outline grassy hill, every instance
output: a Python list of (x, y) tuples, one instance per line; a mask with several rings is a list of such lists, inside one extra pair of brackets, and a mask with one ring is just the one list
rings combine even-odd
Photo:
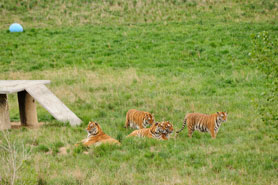
[[(31, 1), (4, 0), (0, 2), (0, 79), (48, 79), (52, 81), (48, 87), (72, 110), (83, 120), (82, 126), (74, 127), (56, 121), (38, 104), (38, 119), (46, 124), (39, 129), (11, 129), (8, 134), (17, 154), (16, 162), (20, 162), (23, 154), (27, 152), (27, 157), (16, 174), (16, 184), (277, 184), (278, 156), (278, 129), (263, 123), (256, 107), (265, 101), (264, 93), (268, 91), (269, 79), (250, 62), (249, 53), (253, 48), (251, 36), (266, 30), (273, 38), (278, 34), (277, 13), (278, 3), (274, 0), (263, 1), (259, 0), (204, 1), (184, 0), (105, 0), (59, 1), (49, 0)], [(216, 139), (212, 140), (209, 134), (194, 132), (192, 140), (188, 138), (186, 129), (175, 139), (160, 141), (132, 138), (124, 138), (133, 130), (124, 128), (125, 114), (131, 108), (148, 111), (154, 113), (156, 121), (168, 120), (174, 124), (175, 129), (180, 129), (185, 114), (191, 112), (214, 113), (218, 111), (228, 111), (228, 121), (222, 125)], [(97, 120), (107, 134), (121, 141), (122, 146), (113, 146), (105, 145), (91, 149), (75, 148), (73, 145), (87, 136), (85, 129), (89, 120)], [(12, 176), (11, 164), (7, 161), (9, 153), (0, 148), (0, 184), (8, 184)], [(19, 116), (16, 95), (9, 95), (11, 121), (19, 122)], [(22, 33), (8, 33), (8, 26), (14, 22), (21, 23), (26, 30)], [(0, 145), (4, 146), (6, 142), (4, 133), (0, 133)], [(65, 148), (64, 154), (60, 151)]]

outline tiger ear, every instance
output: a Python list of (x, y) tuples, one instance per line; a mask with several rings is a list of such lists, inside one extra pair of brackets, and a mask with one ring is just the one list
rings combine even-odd
[(156, 122), (155, 125), (156, 127), (158, 124), (158, 122)]
[(97, 124), (99, 123), (95, 122), (96, 125), (99, 125)]
[(221, 115), (220, 112), (217, 112), (217, 115), (220, 116)]

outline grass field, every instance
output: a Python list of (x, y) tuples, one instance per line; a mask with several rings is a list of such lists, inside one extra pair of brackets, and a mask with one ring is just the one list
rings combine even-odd
[[(48, 79), (52, 81), (48, 87), (72, 110), (83, 120), (82, 126), (74, 127), (58, 122), (38, 104), (38, 120), (45, 123), (40, 129), (19, 128), (10, 130), (8, 134), (10, 141), (14, 144), (17, 155), (17, 163), (21, 161), (23, 154), (28, 152), (22, 166), (16, 173), (15, 184), (245, 184), (278, 184), (278, 129), (264, 124), (257, 110), (257, 105), (264, 101), (263, 93), (267, 91), (269, 80), (249, 62), (249, 53), (252, 48), (251, 35), (267, 30), (274, 37), (278, 32), (277, 2), (273, 0), (264, 1), (258, 0), (250, 1), (230, 0), (215, 1), (173, 0), (136, 0), (132, 1), (118, 0), (93, 1), (87, 0), (77, 1), (9, 1), (1, 0), (0, 5), (0, 79)], [(125, 114), (131, 108), (148, 111), (154, 113), (156, 121), (168, 120), (174, 124), (175, 129), (180, 129), (185, 114), (191, 112), (214, 113), (218, 111), (228, 111), (228, 121), (222, 125), (216, 139), (211, 139), (209, 134), (194, 132), (192, 139), (187, 138), (187, 128), (175, 139), (164, 141), (130, 138), (124, 138), (133, 130), (124, 128)], [(104, 145), (85, 149), (72, 146), (87, 136), (85, 129), (89, 120), (97, 121), (107, 134), (121, 141), (121, 146)], [(9, 153), (0, 148), (0, 184), (9, 184), (11, 177), (9, 160)], [(11, 121), (19, 122), (19, 116), (16, 95), (9, 95)], [(26, 30), (22, 33), (8, 33), (8, 25), (13, 22), (20, 22)], [(4, 146), (6, 142), (4, 133), (0, 133), (0, 146)], [(61, 148), (67, 149), (61, 153)], [(88, 154), (82, 152), (87, 149)]]

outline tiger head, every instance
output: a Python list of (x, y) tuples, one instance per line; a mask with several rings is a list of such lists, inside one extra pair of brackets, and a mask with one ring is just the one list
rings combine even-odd
[(217, 112), (217, 119), (221, 121), (222, 122), (226, 122), (227, 120), (227, 114), (228, 116), (227, 112)]
[(163, 121), (161, 124), (163, 129), (163, 133), (167, 135), (172, 133), (173, 131), (173, 125), (168, 121)]
[(156, 123), (151, 126), (150, 128), (151, 132), (157, 135), (162, 135), (162, 133), (164, 133), (163, 127), (161, 123), (156, 122)]
[(145, 112), (145, 118), (144, 119), (146, 124), (151, 125), (149, 126), (153, 125), (154, 121), (154, 117), (151, 113)]
[(88, 133), (88, 136), (93, 135), (97, 135), (101, 130), (101, 129), (98, 123), (96, 122), (90, 121), (86, 129)]

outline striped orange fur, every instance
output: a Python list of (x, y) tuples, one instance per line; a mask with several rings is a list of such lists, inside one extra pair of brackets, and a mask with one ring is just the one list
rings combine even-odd
[(131, 109), (127, 112), (126, 117), (125, 128), (131, 127), (132, 128), (137, 129), (141, 129), (145, 128), (149, 125), (151, 126), (154, 122), (154, 117), (151, 113), (142, 111), (139, 111), (135, 109)]
[(160, 123), (162, 127), (163, 133), (162, 132), (162, 137), (164, 140), (168, 140), (170, 135), (173, 131), (173, 125), (168, 121), (164, 121)]
[(161, 140), (166, 140), (165, 136), (163, 139), (162, 135), (164, 132), (162, 125), (160, 123), (156, 123), (154, 124), (149, 128), (145, 128), (137, 130), (135, 130), (130, 134), (126, 137), (133, 137), (131, 136), (142, 137), (153, 138)]
[(121, 143), (117, 140), (109, 136), (103, 132), (100, 126), (97, 122), (94, 122), (90, 121), (86, 129), (88, 133), (88, 137), (87, 138), (82, 140), (82, 144), (86, 146), (95, 145), (99, 145), (103, 143), (118, 144), (120, 144)]
[(218, 132), (222, 122), (226, 122), (227, 118), (227, 113), (225, 112), (219, 112), (210, 115), (198, 113), (190, 113), (185, 116), (184, 122), (182, 127), (179, 131), (175, 132), (178, 133), (182, 131), (184, 129), (185, 125), (187, 125), (188, 131), (188, 136), (191, 137), (192, 137), (192, 135), (195, 130), (199, 130), (201, 132), (210, 132), (212, 138), (216, 138), (216, 136)]

